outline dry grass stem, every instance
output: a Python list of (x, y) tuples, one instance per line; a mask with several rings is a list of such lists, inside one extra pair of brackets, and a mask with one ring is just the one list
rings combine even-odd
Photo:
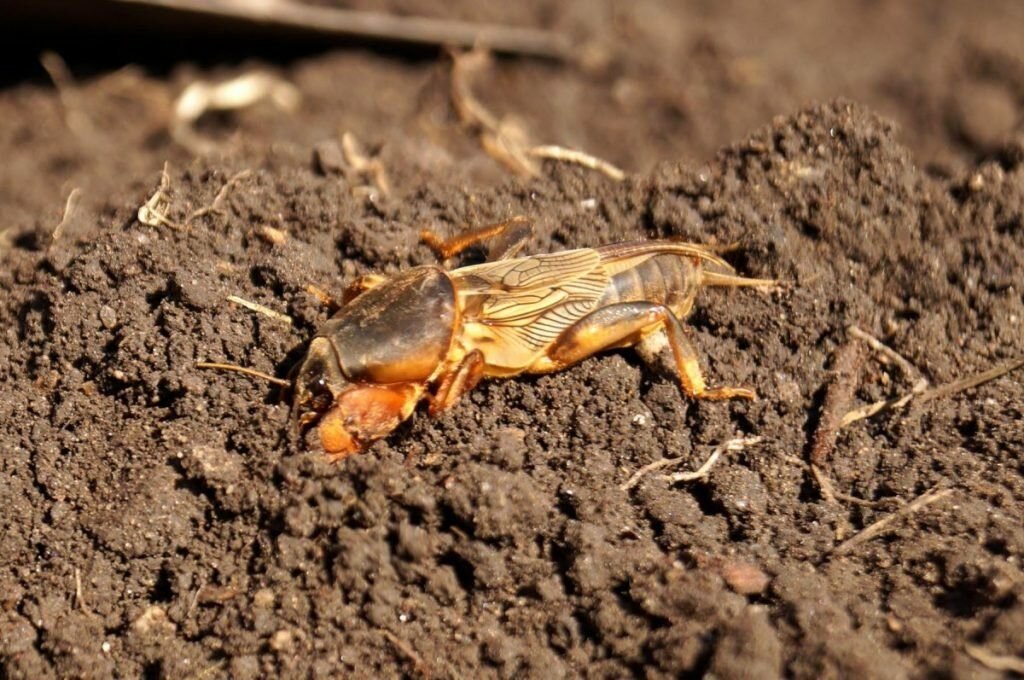
[(251, 170), (246, 169), (239, 172), (228, 179), (218, 192), (210, 205), (198, 209), (194, 211), (187, 217), (185, 222), (186, 226), (190, 225), (195, 219), (210, 213), (223, 213), (223, 204), (231, 189), (242, 180), (248, 177), (252, 174)]
[(74, 216), (76, 212), (81, 194), (80, 188), (73, 188), (67, 198), (62, 217), (59, 223), (53, 231), (51, 237), (53, 241), (60, 239), (66, 226)]
[(946, 397), (981, 385), (1003, 376), (1024, 366), (1024, 356), (1005, 364), (928, 390), (928, 382), (922, 378), (915, 384), (910, 393), (894, 399), (881, 401), (853, 410), (846, 414), (840, 422), (839, 427), (843, 428), (855, 422), (872, 416), (883, 411), (902, 408), (914, 399), (921, 404), (935, 399)]
[(600, 172), (617, 181), (623, 180), (625, 173), (614, 165), (590, 154), (556, 145), (534, 145), (521, 125), (509, 117), (499, 118), (488, 110), (472, 92), (472, 78), (491, 64), (490, 57), (486, 51), (478, 49), (467, 52), (452, 52), (451, 93), (452, 104), (461, 123), (476, 135), (481, 146), (488, 155), (514, 173), (530, 177), (540, 176), (541, 168), (535, 159), (547, 159), (578, 164), (584, 167)]
[(407, 643), (392, 632), (385, 629), (380, 629), (381, 634), (405, 657), (412, 663), (414, 670), (422, 676), (428, 676), (427, 667), (421, 656)]
[(75, 589), (75, 606), (82, 611), (87, 612), (89, 611), (84, 598), (81, 576), (81, 572), (79, 568), (74, 569)]
[(836, 503), (838, 497), (830, 478), (821, 471), (817, 465), (810, 463), (809, 466), (810, 472), (816, 483), (823, 500), (829, 503)]
[(403, 16), (391, 13), (349, 9), (283, 0), (117, 0), (122, 3), (156, 5), (238, 22), (256, 23), (263, 27), (269, 26), (279, 30), (323, 36), (357, 37), (362, 39), (436, 46), (456, 46), (468, 48), (478, 44), (485, 44), (500, 52), (566, 60), (573, 56), (572, 43), (567, 36), (550, 30), (418, 16)]
[(941, 489), (936, 486), (926, 492), (904, 507), (877, 521), (849, 539), (837, 545), (830, 551), (830, 555), (841, 555), (849, 552), (858, 546), (883, 534), (892, 528), (894, 523), (915, 513), (926, 507), (947, 497), (953, 493), (953, 489), (949, 488)]
[(168, 217), (168, 212), (170, 208), (170, 201), (166, 192), (170, 187), (169, 171), (169, 163), (165, 162), (161, 175), (159, 187), (139, 209), (137, 213), (137, 219), (142, 223), (153, 227), (166, 226), (176, 229), (182, 229), (179, 225)]
[(84, 111), (81, 102), (79, 92), (72, 75), (63, 58), (58, 53), (47, 51), (40, 55), (40, 62), (44, 69), (50, 77), (57, 91), (58, 98), (64, 111), (65, 124), (78, 138), (87, 139), (94, 137), (95, 129), (91, 121)]
[(852, 410), (846, 413), (840, 421), (838, 427), (842, 429), (853, 423), (873, 416), (882, 411), (902, 409), (916, 396), (926, 391), (929, 385), (928, 379), (922, 378), (915, 384), (910, 392), (900, 397), (886, 400), (881, 400)]
[(279, 378), (259, 370), (237, 365), (217, 362), (197, 362), (193, 365), (198, 368), (218, 370), (233, 372), (264, 380), (271, 383), (284, 387), (291, 387), (292, 383), (288, 380)]
[(981, 385), (1003, 376), (1024, 366), (1024, 357), (1020, 357), (1005, 364), (987, 370), (934, 388), (923, 392), (916, 398), (920, 404), (931, 400), (950, 396)]
[(671, 483), (695, 481), (708, 475), (711, 469), (723, 454), (738, 452), (761, 442), (763, 438), (759, 436), (738, 438), (727, 441), (715, 448), (709, 457), (697, 470), (690, 472), (680, 472), (665, 476)]
[(231, 111), (249, 107), (267, 99), (284, 111), (291, 113), (297, 109), (301, 101), (301, 95), (295, 86), (276, 75), (263, 71), (255, 70), (219, 83), (198, 80), (187, 86), (174, 102), (172, 111), (171, 132), (172, 138), (195, 153), (207, 153), (215, 149), (216, 145), (200, 137), (193, 128), (194, 123), (209, 111)]
[(908, 378), (918, 377), (922, 376), (920, 370), (904, 357), (874, 336), (855, 325), (852, 325), (847, 328), (849, 336), (856, 338), (865, 342), (875, 351), (894, 362)]
[(344, 158), (346, 162), (355, 172), (370, 179), (381, 195), (388, 196), (391, 192), (391, 184), (386, 169), (383, 164), (378, 158), (368, 155), (363, 146), (351, 132), (344, 132), (341, 138), (341, 145)]
[(991, 670), (1004, 673), (1014, 673), (1020, 675), (1024, 675), (1024, 658), (1017, 656), (995, 654), (978, 645), (968, 643), (965, 646), (965, 651), (969, 656), (982, 665)]
[(254, 312), (289, 325), (293, 325), (292, 317), (254, 302), (249, 301), (234, 295), (229, 295), (226, 300), (240, 305)]
[[(664, 476), (672, 482), (693, 481), (707, 475), (723, 453), (740, 451), (761, 442), (763, 438), (755, 435), (755, 437), (739, 438), (729, 440), (715, 447), (709, 457), (697, 470), (690, 472), (683, 472)], [(649, 473), (684, 462), (687, 457), (682, 456), (671, 458), (664, 458), (653, 462), (640, 468), (624, 483), (620, 486), (620, 490), (627, 491), (635, 487)]]
[(602, 173), (616, 181), (622, 181), (625, 177), (625, 172), (609, 162), (581, 151), (569, 149), (555, 145), (542, 145), (533, 147), (528, 152), (531, 157), (540, 158), (578, 164), (582, 166)]

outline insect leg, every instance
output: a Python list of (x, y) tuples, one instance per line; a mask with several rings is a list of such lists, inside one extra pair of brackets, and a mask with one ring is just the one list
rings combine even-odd
[(385, 281), (386, 277), (375, 274), (367, 274), (359, 277), (353, 281), (344, 289), (340, 303), (331, 296), (328, 292), (313, 284), (308, 284), (305, 291), (316, 298), (320, 304), (326, 307), (332, 315), (345, 305), (358, 296)]
[(421, 230), (421, 240), (433, 250), (441, 260), (446, 260), (461, 253), (470, 247), (487, 240), (494, 239), (488, 251), (488, 261), (507, 259), (516, 255), (533, 233), (532, 221), (522, 216), (516, 216), (505, 221), (468, 230), (447, 240), (429, 230)]
[(687, 338), (679, 321), (668, 307), (650, 302), (627, 302), (611, 305), (597, 310), (582, 318), (563, 332), (548, 351), (547, 356), (542, 358), (530, 368), (530, 372), (552, 372), (568, 367), (603, 350), (634, 345), (650, 334), (660, 331), (665, 333), (674, 356), (679, 379), (684, 392), (691, 397), (714, 400), (734, 398), (755, 399), (756, 395), (752, 389), (732, 387), (708, 388), (702, 375), (695, 348)]
[(379, 285), (388, 279), (387, 277), (377, 274), (364, 274), (352, 281), (345, 289), (342, 295), (342, 305), (346, 304), (363, 293)]
[(434, 394), (430, 396), (429, 414), (433, 417), (452, 406), (467, 392), (475, 386), (483, 375), (484, 367), (484, 357), (481, 351), (477, 349), (467, 354), (457, 366), (443, 375), (440, 383)]

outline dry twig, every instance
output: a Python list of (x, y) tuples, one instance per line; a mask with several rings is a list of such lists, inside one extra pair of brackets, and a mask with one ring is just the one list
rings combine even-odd
[(288, 325), (292, 325), (293, 321), (291, 317), (287, 315), (262, 305), (234, 295), (229, 295), (226, 300), (240, 305), (252, 311)]
[(531, 157), (540, 158), (578, 164), (582, 166), (602, 173), (616, 181), (622, 181), (625, 177), (624, 171), (604, 160), (581, 151), (569, 149), (555, 145), (541, 145), (532, 147), (528, 152)]
[(159, 187), (139, 209), (137, 213), (138, 221), (149, 226), (156, 227), (163, 225), (176, 229), (182, 229), (179, 225), (168, 217), (170, 202), (167, 192), (170, 186), (169, 171), (169, 163), (165, 162), (161, 175)]
[(897, 410), (903, 408), (916, 396), (927, 390), (929, 383), (926, 378), (921, 378), (915, 384), (909, 393), (896, 398), (878, 401), (852, 410), (846, 413), (840, 421), (838, 427), (842, 429), (855, 422), (871, 417), (880, 412), (888, 410)]
[(880, 401), (852, 411), (846, 414), (841, 421), (839, 427), (844, 427), (857, 421), (874, 415), (884, 410), (896, 409), (901, 408), (913, 400), (922, 403), (935, 399), (949, 396), (978, 386), (1003, 376), (1024, 366), (1024, 356), (1005, 364), (928, 390), (928, 382), (922, 378), (917, 382), (909, 393), (895, 399)]
[(870, 525), (856, 535), (837, 545), (830, 551), (830, 555), (840, 555), (845, 554), (861, 544), (879, 536), (890, 530), (896, 521), (907, 517), (919, 511), (925, 507), (947, 497), (953, 493), (953, 488), (940, 489), (937, 485), (923, 494), (907, 505)]
[(173, 139), (197, 154), (207, 153), (215, 149), (216, 145), (200, 137), (192, 127), (208, 111), (230, 111), (249, 107), (263, 100), (269, 100), (283, 110), (292, 112), (296, 110), (301, 100), (301, 96), (296, 86), (273, 74), (259, 70), (249, 72), (223, 82), (215, 84), (200, 80), (193, 82), (178, 96), (173, 106), (171, 133)]
[(393, 646), (413, 664), (414, 670), (424, 677), (429, 675), (427, 667), (421, 656), (406, 642), (390, 631), (382, 628), (380, 632)]
[(965, 652), (976, 661), (987, 668), (998, 672), (1013, 673), (1024, 675), (1024, 658), (1018, 656), (1006, 655), (1000, 655), (993, 653), (978, 645), (968, 643), (965, 646)]
[(54, 241), (58, 240), (63, 234), (64, 229), (73, 217), (76, 212), (81, 192), (78, 187), (72, 189), (67, 198), (63, 214), (59, 223), (53, 231), (50, 238)]
[[(761, 442), (763, 438), (757, 436), (753, 437), (731, 439), (715, 447), (709, 457), (696, 471), (678, 473), (665, 477), (673, 482), (693, 481), (707, 475), (723, 453), (740, 451)], [(680, 464), (686, 460), (685, 456), (670, 458), (664, 458), (653, 462), (640, 468), (624, 483), (620, 486), (620, 490), (627, 491), (633, 488), (648, 474), (654, 471)]]
[(188, 11), (212, 17), (251, 22), (323, 35), (330, 35), (423, 45), (471, 47), (478, 44), (485, 44), (500, 52), (560, 59), (568, 59), (572, 54), (572, 45), (567, 36), (548, 30), (493, 24), (475, 23), (448, 19), (398, 15), (378, 12), (343, 9), (284, 0), (262, 0), (258, 2), (240, 2), (236, 0), (117, 0), (123, 3), (148, 5)]
[(88, 612), (89, 610), (84, 598), (81, 577), (81, 572), (79, 568), (75, 568), (74, 572), (75, 584), (75, 606), (82, 611)]
[(369, 156), (362, 145), (351, 132), (344, 132), (341, 138), (341, 145), (345, 161), (358, 174), (368, 176), (378, 191), (385, 196), (390, 195), (391, 187), (386, 170), (383, 164), (378, 158)]
[(83, 109), (78, 89), (73, 77), (66, 63), (56, 52), (46, 51), (40, 55), (40, 62), (50, 77), (57, 91), (59, 100), (64, 111), (65, 124), (79, 139), (88, 139), (94, 137), (95, 129), (92, 122)]
[(540, 168), (535, 159), (548, 159), (577, 164), (598, 171), (619, 182), (626, 174), (611, 163), (581, 151), (569, 149), (555, 145), (532, 145), (525, 130), (516, 122), (507, 117), (500, 119), (489, 111), (474, 95), (471, 85), (472, 77), (490, 64), (489, 54), (480, 48), (467, 52), (452, 52), (451, 93), (452, 104), (461, 123), (476, 134), (482, 147), (487, 154), (513, 172), (525, 176), (535, 177), (540, 175)]
[(247, 169), (239, 172), (229, 178), (218, 192), (210, 205), (198, 209), (194, 211), (186, 218), (185, 223), (186, 228), (196, 219), (202, 216), (212, 213), (223, 214), (223, 204), (230, 190), (242, 180), (248, 177), (252, 174), (251, 170)]
[(879, 340), (878, 338), (863, 330), (856, 325), (850, 325), (847, 330), (850, 336), (861, 340), (865, 342), (875, 351), (881, 354), (889, 359), (899, 366), (904, 375), (910, 378), (921, 375), (920, 370), (904, 357), (889, 346)]
[(918, 403), (924, 403), (931, 400), (946, 397), (981, 385), (1003, 376), (1024, 366), (1024, 357), (1020, 357), (1007, 363), (967, 377), (933, 388), (922, 393), (917, 398)]
[(915, 396), (925, 391), (929, 385), (928, 379), (924, 378), (919, 369), (903, 356), (874, 336), (855, 325), (850, 325), (847, 330), (850, 336), (863, 341), (869, 345), (872, 349), (897, 365), (908, 380), (915, 380), (910, 393), (893, 399), (881, 400), (852, 410), (846, 413), (838, 424), (838, 428), (842, 429), (856, 421), (870, 417), (884, 410), (901, 409)]

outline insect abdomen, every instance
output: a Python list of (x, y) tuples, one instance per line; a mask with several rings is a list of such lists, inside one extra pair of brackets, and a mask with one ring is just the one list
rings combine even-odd
[(644, 255), (635, 259), (609, 263), (611, 278), (605, 292), (598, 303), (598, 307), (624, 302), (644, 301), (668, 305), (679, 318), (685, 316), (689, 311), (699, 284), (699, 266), (690, 258), (672, 254)]

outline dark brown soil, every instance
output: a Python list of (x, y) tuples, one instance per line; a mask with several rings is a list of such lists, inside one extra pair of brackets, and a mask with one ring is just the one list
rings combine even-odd
[[(1024, 384), (1020, 370), (974, 389), (877, 416), (843, 430), (823, 468), (840, 498), (824, 499), (805, 462), (831, 377), (830, 360), (854, 323), (882, 338), (939, 385), (1024, 355), (1024, 42), (1024, 6), (1016, 2), (764, 3), (537, 3), (467, 8), (469, 18), (556, 27), (590, 40), (585, 66), (502, 60), (478, 92), (494, 111), (517, 114), (535, 140), (582, 147), (632, 171), (621, 184), (586, 170), (549, 163), (541, 180), (512, 179), (461, 130), (447, 100), (447, 60), (409, 60), (350, 49), (273, 64), (305, 97), (295, 115), (264, 105), (200, 123), (221, 151), (196, 159), (167, 135), (168, 103), (193, 78), (224, 78), (263, 63), (90, 75), (58, 92), (44, 81), (25, 79), (0, 92), (0, 327), (0, 677), (428, 676), (433, 677), (1001, 677), (966, 652), (1024, 656)], [(784, 280), (776, 292), (705, 290), (689, 323), (712, 383), (752, 385), (762, 397), (754, 403), (698, 403), (682, 398), (665, 361), (651, 368), (630, 351), (611, 353), (552, 376), (487, 382), (441, 419), (420, 414), (368, 453), (336, 466), (282, 443), (289, 405), (262, 382), (194, 368), (196, 360), (229, 361), (285, 376), (327, 313), (305, 290), (312, 283), (336, 293), (358, 273), (432, 261), (416, 234), (424, 225), (446, 232), (519, 214), (536, 219), (535, 252), (665, 235), (740, 247), (728, 256), (743, 274)], [(315, 170), (311, 150), (346, 129), (378, 151), (396, 190), (372, 201), (354, 189), (360, 178)], [(164, 161), (170, 161), (171, 216), (181, 221), (244, 169), (219, 211), (194, 219), (187, 230), (145, 226), (134, 215), (157, 186)], [(684, 456), (680, 470), (696, 468), (723, 440), (757, 435), (762, 443), (723, 457), (703, 481), (673, 484), (654, 471), (629, 491), (620, 487), (638, 468), (664, 457)], [(866, 354), (850, 407), (908, 392), (913, 382), (896, 367)], [(953, 492), (841, 555), (829, 554), (837, 545), (938, 484)], [(291, 315), (292, 327), (225, 302), (232, 293)], [(67, 195), (80, 187), (79, 208), (53, 239)], [(396, 2), (386, 6), (440, 15), (448, 3)], [(280, 245), (259, 237), (265, 225), (288, 233)]]

